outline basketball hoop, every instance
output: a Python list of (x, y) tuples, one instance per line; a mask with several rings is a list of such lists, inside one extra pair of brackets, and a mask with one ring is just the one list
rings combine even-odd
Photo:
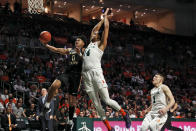
[(44, 0), (28, 0), (28, 12), (32, 14), (39, 14), (43, 12), (44, 12), (43, 1)]

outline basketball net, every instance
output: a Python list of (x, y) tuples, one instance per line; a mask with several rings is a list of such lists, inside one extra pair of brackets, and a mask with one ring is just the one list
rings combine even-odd
[(44, 12), (43, 1), (44, 0), (28, 0), (28, 12), (32, 14), (39, 14), (43, 12)]

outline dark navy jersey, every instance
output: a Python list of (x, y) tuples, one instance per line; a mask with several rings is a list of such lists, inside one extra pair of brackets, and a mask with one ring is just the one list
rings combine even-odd
[(76, 51), (73, 49), (71, 49), (69, 53), (71, 55), (68, 55), (68, 69), (67, 70), (68, 72), (81, 73), (82, 69), (82, 57), (78, 55)]

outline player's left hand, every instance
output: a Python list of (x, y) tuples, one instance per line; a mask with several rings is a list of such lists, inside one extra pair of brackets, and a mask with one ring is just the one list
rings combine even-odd
[(76, 46), (75, 50), (79, 56), (80, 54), (81, 56), (81, 50), (77, 47)]
[(167, 111), (167, 109), (165, 108), (163, 108), (157, 112), (159, 112), (159, 114), (164, 115)]

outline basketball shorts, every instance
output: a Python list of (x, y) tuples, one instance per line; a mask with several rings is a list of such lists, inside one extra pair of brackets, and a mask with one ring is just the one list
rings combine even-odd
[(56, 79), (60, 80), (61, 82), (61, 86), (65, 92), (66, 91), (70, 93), (69, 94), (77, 96), (79, 86), (80, 86), (81, 77), (81, 73), (71, 73), (67, 74), (63, 74), (59, 75)]
[(87, 93), (91, 91), (97, 91), (101, 89), (102, 88), (107, 88), (108, 86), (103, 75), (103, 73), (102, 69), (92, 69), (88, 71), (82, 73), (82, 77), (84, 81), (84, 83), (85, 89)]
[(161, 115), (158, 113), (153, 113), (151, 110), (146, 116), (143, 121), (142, 124), (141, 131), (147, 131), (149, 129), (152, 131), (160, 131), (163, 126), (164, 125), (166, 121), (168, 116), (167, 113), (165, 115)]

